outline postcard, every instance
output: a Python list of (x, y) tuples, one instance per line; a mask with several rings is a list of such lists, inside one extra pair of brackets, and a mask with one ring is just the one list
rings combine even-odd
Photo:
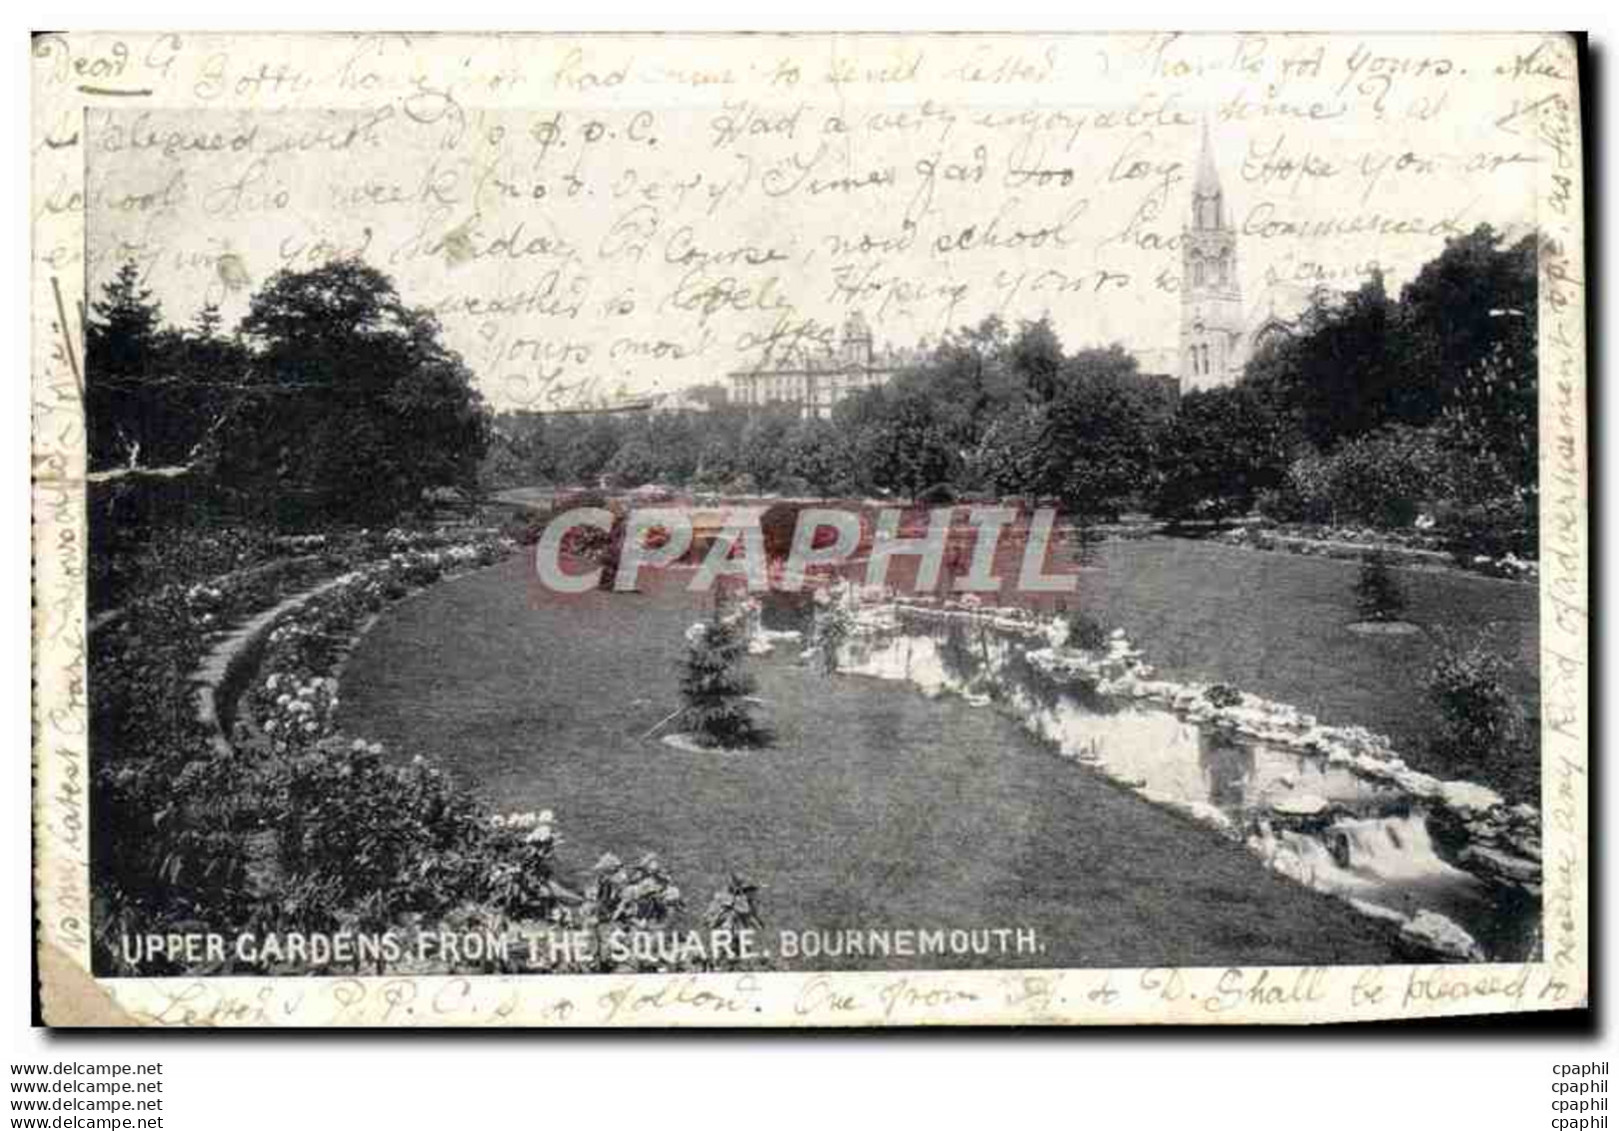
[(35, 929), (44, 1014), (51, 1026), (834, 1027), (1340, 1023), (1589, 1007), (1588, 518), (1584, 187), (1578, 40), (1561, 34), (68, 34), (31, 42)]

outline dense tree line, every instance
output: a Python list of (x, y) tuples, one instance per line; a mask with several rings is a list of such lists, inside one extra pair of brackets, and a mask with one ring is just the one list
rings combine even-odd
[(488, 442), (489, 414), (462, 359), (445, 347), (432, 314), (405, 305), (388, 276), (356, 260), (337, 260), (314, 270), (275, 274), (251, 297), (247, 314), (227, 335), (217, 306), (205, 306), (190, 326), (171, 326), (133, 263), (124, 265), (95, 301), (86, 328), (86, 411), (90, 467), (99, 533), (115, 542), (143, 529), (209, 512), (288, 526), (384, 522), (420, 507), (429, 488), (473, 485)]
[(792, 405), (751, 411), (725, 404), (723, 387), (706, 387), (709, 413), (555, 416), (503, 413), (483, 473), (497, 487), (542, 482), (627, 488), (653, 483), (728, 491), (824, 495), (881, 494), (906, 498), (1032, 496), (1057, 500), (1072, 512), (1097, 518), (1138, 505), (1172, 521), (1219, 520), (1259, 509), (1281, 520), (1407, 525), (1424, 513), (1492, 553), (1533, 547), (1536, 482), (1535, 237), (1508, 243), (1486, 224), (1447, 245), (1395, 298), (1376, 274), (1350, 294), (1319, 293), (1289, 333), (1271, 337), (1235, 385), (1173, 398), (1120, 348), (1066, 350), (1045, 318), (1010, 328), (996, 316), (948, 335), (914, 368), (836, 405), (831, 419), (803, 418)]
[(997, 317), (945, 336), (927, 359), (885, 385), (858, 393), (837, 404), (830, 418), (804, 417), (794, 405), (750, 410), (719, 404), (705, 413), (550, 415), (502, 413), (485, 470), (488, 483), (501, 486), (543, 482), (634, 487), (650, 483), (693, 486), (737, 493), (760, 491), (837, 496), (878, 494), (910, 499), (933, 495), (1037, 495), (1059, 498), (1074, 509), (1097, 513), (1116, 511), (1148, 481), (1158, 434), (1174, 410), (1163, 384), (1140, 376), (1133, 359), (1118, 347), (1066, 353), (1047, 320), (1022, 323), (1015, 333)]
[(1247, 365), (1243, 379), (1233, 387), (1188, 394), (1162, 440), (1155, 508), (1168, 518), (1218, 518), (1258, 506), (1275, 518), (1404, 526), (1424, 514), (1479, 550), (1533, 552), (1537, 512), (1536, 239), (1531, 235), (1510, 243), (1485, 224), (1466, 236), (1455, 238), (1394, 297), (1379, 274), (1345, 295), (1318, 294), (1292, 334), (1271, 339)]

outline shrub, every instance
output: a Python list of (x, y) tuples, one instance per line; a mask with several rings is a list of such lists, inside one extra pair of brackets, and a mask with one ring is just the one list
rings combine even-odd
[(853, 631), (853, 615), (836, 590), (816, 589), (811, 641), (823, 673), (829, 675), (837, 672), (841, 648)]
[(1277, 521), (1339, 524), (1357, 522), (1390, 529), (1412, 525), (1424, 501), (1445, 489), (1448, 460), (1435, 430), (1394, 426), (1345, 442), (1330, 456), (1309, 452), (1292, 461), (1281, 486), (1260, 496), (1261, 513)]
[(1538, 553), (1538, 534), (1536, 517), (1522, 499), (1514, 495), (1465, 504), (1449, 504), (1436, 509), (1437, 530), (1448, 551), (1467, 562), (1480, 555), (1496, 559), (1511, 554), (1534, 558)]
[[(603, 855), (592, 869), (590, 881), (582, 905), (582, 917), (588, 925), (599, 930), (647, 930), (656, 928), (667, 922), (674, 911), (683, 905), (683, 895), (655, 852), (643, 854), (635, 864), (626, 864), (611, 852)], [(598, 952), (606, 951), (606, 947), (597, 947)]]
[(452, 843), (451, 848), (469, 852), (471, 868), (447, 869), (450, 875), (459, 874), (471, 881), (465, 891), (455, 894), (464, 899), (475, 895), (484, 905), (509, 918), (539, 921), (561, 919), (564, 909), (577, 902), (577, 897), (556, 878), (554, 856), (560, 838), (554, 833), (552, 812), (544, 809), (532, 825), (513, 825), (485, 830), (482, 823), (462, 825), (465, 847)]
[(1074, 531), (1075, 560), (1077, 564), (1083, 567), (1095, 566), (1100, 558), (1101, 548), (1106, 539), (1094, 520), (1088, 516), (1082, 516), (1076, 520)]
[[(759, 520), (764, 548), (767, 558), (773, 561), (783, 560), (788, 556), (801, 513), (807, 508), (806, 504), (791, 502), (775, 502), (766, 508)], [(829, 536), (835, 537), (835, 531), (827, 530)]]
[(710, 930), (736, 932), (743, 930), (760, 930), (764, 926), (759, 906), (759, 886), (733, 872), (729, 877), (726, 887), (715, 893), (703, 917)]
[(1217, 683), (1208, 687), (1204, 694), (1207, 701), (1215, 707), (1223, 709), (1239, 705), (1243, 699), (1240, 691), (1228, 684)]
[(1359, 614), (1367, 621), (1382, 622), (1395, 620), (1404, 611), (1407, 601), (1401, 585), (1390, 565), (1387, 554), (1374, 552), (1362, 559), (1358, 578), (1353, 589)]
[(776, 479), (776, 489), (779, 494), (790, 497), (803, 498), (815, 496), (819, 493), (810, 481), (801, 476), (789, 474)]
[(201, 921), (224, 926), (245, 922), (252, 895), (245, 835), (257, 825), (257, 791), (248, 785), (249, 767), (234, 755), (217, 754), (202, 748), (180, 748), (134, 763), (98, 766), (93, 782), (92, 806), (97, 815), (91, 845), (97, 904), (95, 914), (101, 962), (122, 969), (118, 938), (125, 929), (140, 933), (165, 923)]
[(500, 527), (500, 534), (523, 546), (532, 546), (538, 542), (550, 518), (548, 514), (523, 507), (507, 517)]
[(1510, 766), (1529, 756), (1529, 732), (1523, 713), (1509, 689), (1511, 669), (1507, 660), (1490, 648), (1482, 637), (1463, 644), (1445, 641), (1434, 659), (1426, 678), (1427, 696), (1439, 714), (1439, 726), (1430, 746), (1434, 753), (1452, 765), (1482, 769)]
[(1437, 434), (1431, 430), (1391, 427), (1344, 444), (1333, 457), (1332, 496), (1339, 520), (1352, 519), (1390, 528), (1410, 526), (1417, 516), (1422, 500), (1432, 495), (1444, 461), (1439, 449)]
[(1295, 470), (1299, 465), (1297, 461), (1289, 468), (1281, 486), (1260, 491), (1256, 498), (1256, 509), (1260, 515), (1273, 522), (1287, 524), (1313, 522), (1326, 522), (1329, 510), (1323, 505), (1317, 508), (1312, 500), (1306, 497), (1295, 479)]
[(1107, 648), (1108, 638), (1106, 630), (1097, 620), (1078, 610), (1074, 610), (1067, 615), (1068, 631), (1067, 643), (1071, 647), (1090, 652), (1098, 652)]
[(384, 764), (382, 745), (333, 737), (274, 763), (275, 787), (269, 822), (280, 831), (279, 850), (283, 871), (328, 893), (337, 906), (346, 906), (370, 895), (378, 895), (393, 912), (445, 910), (457, 885), (442, 882), (445, 861), (434, 856), (465, 841), (479, 821), (470, 797), (456, 790), (440, 772), (419, 760), (405, 766)]
[(151, 526), (139, 535), (146, 540), (138, 545), (119, 545), (117, 539), (123, 536), (124, 526), (119, 524), (109, 530), (94, 529), (95, 546), (88, 562), (90, 607), (96, 611), (147, 595), (154, 587), (207, 581), (281, 558), (309, 554), (320, 547), (313, 540), (282, 537), (252, 527), (200, 525), (191, 527), (161, 525), (161, 536), (154, 536)]

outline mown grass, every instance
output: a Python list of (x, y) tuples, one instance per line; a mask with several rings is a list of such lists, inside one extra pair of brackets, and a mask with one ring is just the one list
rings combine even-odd
[(1516, 698), (1538, 736), (1538, 594), (1533, 587), (1454, 572), (1393, 568), (1409, 602), (1402, 616), (1423, 630), (1414, 636), (1362, 635), (1346, 628), (1359, 618), (1352, 589), (1358, 576), (1357, 564), (1179, 540), (1110, 543), (1103, 552), (1103, 568), (1082, 573), (1077, 605), (1109, 627), (1123, 626), (1165, 676), (1218, 681), (1302, 708), (1335, 725), (1361, 725), (1390, 736), (1410, 764), (1445, 778), (1460, 776), (1487, 782), (1515, 801), (1540, 802), (1539, 755), (1509, 760), (1496, 751), (1478, 751), (1465, 765), (1444, 761), (1429, 750), (1440, 716), (1425, 694), (1426, 675), (1444, 636), (1463, 637), (1485, 630), (1512, 666)]
[[(391, 612), (362, 643), (345, 678), (342, 724), (354, 732), (384, 739), (396, 753), (435, 756), (501, 809), (555, 808), (564, 834), (563, 864), (583, 870), (603, 852), (661, 854), (699, 910), (732, 869), (764, 884), (769, 929), (1032, 927), (1044, 953), (992, 961), (1030, 966), (1386, 962), (1403, 956), (1393, 933), (1331, 900), (1278, 878), (1239, 846), (1051, 754), (995, 712), (862, 679), (819, 676), (780, 657), (752, 662), (777, 742), (751, 755), (692, 755), (641, 736), (674, 708), (682, 630), (706, 608), (705, 600), (663, 585), (640, 595), (535, 596), (522, 558), (443, 586)], [(904, 959), (799, 963), (803, 966), (903, 966)]]
[[(1482, 632), (1511, 665), (1513, 695), (1528, 721), (1527, 732), (1538, 737), (1538, 594), (1534, 587), (1454, 571), (1395, 568), (1391, 570), (1409, 601), (1401, 617), (1421, 630), (1405, 636), (1356, 633), (1347, 626), (1362, 619), (1352, 591), (1359, 574), (1358, 563), (1161, 537), (1103, 544), (1092, 567), (1073, 571), (1071, 549), (1053, 549), (1048, 572), (1077, 572), (1077, 592), (1065, 595), (1022, 592), (1016, 584), (1023, 546), (1002, 543), (993, 573), (1003, 580), (1002, 592), (987, 599), (1049, 611), (1059, 606), (1084, 612), (1108, 629), (1123, 628), (1163, 677), (1223, 683), (1310, 711), (1326, 724), (1363, 726), (1389, 736), (1408, 763), (1438, 776), (1483, 781), (1514, 801), (1540, 802), (1539, 752), (1471, 751), (1458, 760), (1436, 754), (1431, 745), (1441, 716), (1426, 694), (1427, 673), (1446, 638), (1462, 642)], [(914, 584), (914, 560), (896, 559), (889, 579), (903, 589)]]

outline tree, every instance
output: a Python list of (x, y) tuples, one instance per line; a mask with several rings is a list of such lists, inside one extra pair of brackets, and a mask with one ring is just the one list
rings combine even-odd
[(969, 448), (977, 443), (986, 420), (1016, 395), (1006, 363), (1009, 342), (1006, 325), (999, 317), (991, 314), (974, 327), (964, 327), (944, 337), (925, 364), (900, 376), (895, 383), (897, 392), (930, 400), (933, 423), (952, 447)]
[(693, 474), (693, 482), (702, 486), (716, 487), (734, 478), (740, 472), (738, 445), (718, 436), (713, 436), (704, 441), (700, 450), (697, 466)]
[(161, 305), (142, 283), (139, 269), (133, 261), (124, 263), (103, 287), (101, 299), (91, 302), (91, 315), (86, 323), (86, 421), (90, 470), (131, 466), (139, 460), (152, 467), (169, 463), (179, 443), (170, 436), (187, 430), (165, 410), (163, 385), (173, 358), (174, 335), (163, 328)]
[(981, 484), (1003, 495), (1024, 495), (1039, 492), (1045, 470), (1044, 444), (1047, 424), (1045, 406), (1024, 403), (1010, 406), (989, 422), (970, 459), (972, 476)]
[(1525, 461), (1522, 437), (1535, 437), (1536, 429), (1522, 425), (1533, 410), (1536, 330), (1536, 242), (1528, 235), (1509, 245), (1488, 225), (1479, 225), (1473, 232), (1452, 239), (1393, 300), (1380, 273), (1346, 296), (1317, 295), (1293, 334), (1273, 340), (1247, 364), (1244, 380), (1285, 411), (1304, 439), (1326, 452), (1342, 442), (1391, 425), (1426, 427), (1451, 414), (1466, 412), (1473, 419), (1473, 441), (1497, 448), (1523, 485), (1533, 480), (1533, 461)]
[(723, 615), (717, 606), (714, 614), (708, 621), (695, 624), (687, 631), (687, 647), (681, 679), (681, 691), (684, 702), (682, 725), (701, 745), (731, 749), (763, 745), (768, 736), (753, 718), (749, 701), (754, 689), (753, 681), (741, 668), (747, 645), (734, 620)]
[(1036, 322), (1022, 322), (1018, 336), (1011, 344), (1010, 369), (1035, 398), (1045, 403), (1054, 400), (1058, 392), (1064, 357), (1061, 342), (1051, 326), (1047, 315)]
[(1278, 487), (1285, 475), (1288, 461), (1281, 428), (1268, 402), (1251, 386), (1241, 385), (1188, 392), (1162, 435), (1157, 457), (1158, 478), (1153, 501), (1154, 514), (1171, 519), (1219, 519), (1248, 512), (1260, 491)]
[(655, 471), (652, 477), (661, 482), (687, 482), (695, 474), (699, 461), (701, 437), (696, 415), (684, 412), (656, 412), (648, 415), (632, 433), (643, 438), (655, 454)]
[(1449, 239), (1441, 255), (1428, 262), (1401, 292), (1401, 305), (1408, 328), (1405, 346), (1406, 363), (1414, 384), (1428, 386), (1430, 420), (1443, 408), (1470, 373), (1492, 357), (1505, 369), (1520, 370), (1535, 357), (1537, 298), (1537, 243), (1530, 234), (1505, 247), (1503, 234), (1482, 223), (1469, 234)]
[(222, 325), (222, 315), (217, 302), (207, 301), (197, 314), (193, 334), (196, 339), (207, 342), (220, 340)]
[(872, 485), (914, 500), (925, 488), (949, 479), (958, 461), (948, 430), (937, 409), (937, 403), (922, 389), (911, 387), (898, 390), (878, 401), (885, 409), (881, 417), (862, 430), (857, 439), (856, 460), (867, 469)]
[(491, 423), (490, 440), (479, 474), (479, 482), (486, 491), (552, 482), (555, 474), (554, 457), (545, 414), (516, 409), (498, 414)]
[(1386, 553), (1375, 551), (1363, 558), (1356, 583), (1353, 590), (1358, 611), (1367, 622), (1386, 622), (1396, 620), (1406, 607), (1406, 598), (1402, 588), (1391, 567)]
[(182, 332), (163, 325), (161, 309), (133, 263), (124, 263), (104, 288), (86, 323), (86, 421), (88, 437), (88, 502), (97, 584), (121, 575), (133, 551), (158, 536), (160, 530), (189, 520), (220, 501), (213, 475), (223, 443), (222, 431), (242, 401), (246, 354), (238, 341), (221, 336), (218, 307), (205, 306), (192, 330)]
[(785, 475), (802, 480), (823, 495), (841, 492), (850, 489), (855, 478), (845, 434), (829, 420), (818, 417), (808, 417), (796, 423), (788, 432), (781, 458)]
[(1526, 348), (1516, 343), (1498, 340), (1484, 357), (1462, 374), (1450, 392), (1439, 427), (1447, 445), (1467, 461), (1473, 473), (1464, 497), (1470, 499), (1516, 495), (1532, 513), (1538, 494), (1538, 378), (1533, 342)]
[(737, 470), (749, 476), (763, 489), (770, 490), (783, 473), (782, 458), (788, 436), (798, 420), (798, 411), (795, 405), (761, 410), (748, 420), (741, 434)]
[(1068, 511), (1085, 516), (1117, 515), (1129, 499), (1149, 487), (1159, 433), (1165, 424), (1162, 402), (1138, 374), (1136, 361), (1119, 346), (1084, 350), (1067, 359), (1061, 377), (1061, 389), (1046, 410), (1046, 424), (1039, 446), (1040, 472), (1037, 479), (1039, 494), (1057, 496)]
[(563, 436), (556, 448), (555, 471), (558, 483), (595, 486), (623, 440), (623, 431), (620, 421), (608, 414), (592, 414), (582, 420), (578, 417), (567, 418), (571, 426), (563, 430)]
[(658, 478), (659, 468), (659, 456), (648, 439), (642, 436), (630, 436), (616, 451), (603, 470), (603, 474), (613, 486), (628, 488), (640, 486), (652, 482)]
[(1293, 335), (1272, 339), (1246, 367), (1245, 381), (1284, 410), (1303, 439), (1324, 450), (1391, 422), (1424, 423), (1437, 414), (1437, 407), (1408, 382), (1404, 361), (1404, 324), (1397, 304), (1387, 293), (1381, 272), (1375, 274), (1357, 290), (1341, 297), (1317, 294)]
[(113, 279), (103, 285), (103, 298), (91, 303), (92, 317), (87, 328), (89, 358), (96, 370), (110, 374), (145, 374), (153, 368), (162, 329), (161, 303), (154, 299), (150, 289), (142, 285), (138, 266), (131, 260), (121, 265)]
[(387, 275), (355, 259), (342, 259), (308, 271), (277, 273), (252, 299), (240, 332), (254, 350), (255, 402), (242, 427), (234, 429), (226, 477), (246, 497), (269, 492), (282, 517), (299, 522), (326, 520), (385, 520), (420, 505), (425, 489), (438, 486), (472, 487), (489, 441), (490, 417), (462, 359), (442, 344), (438, 322), (431, 312), (405, 306)]

